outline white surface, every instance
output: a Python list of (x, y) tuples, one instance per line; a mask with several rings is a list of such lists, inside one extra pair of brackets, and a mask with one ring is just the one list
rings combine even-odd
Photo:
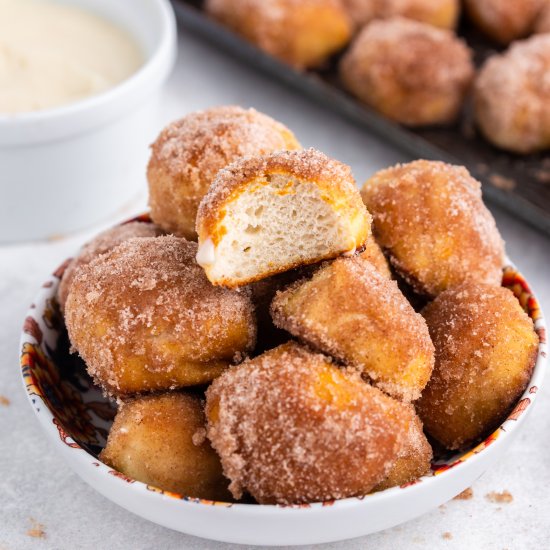
[[(111, 549), (226, 549), (230, 546), (179, 534), (140, 519), (109, 502), (84, 483), (67, 468), (43, 434), (26, 400), (19, 378), (17, 342), (24, 313), (42, 280), (81, 243), (100, 229), (95, 229), (57, 242), (0, 247), (0, 394), (12, 400), (8, 407), (0, 405), (0, 550), (39, 549)], [(550, 386), (548, 379), (522, 432), (502, 461), (473, 485), (474, 499), (465, 501), (454, 501), (404, 525), (365, 538), (321, 547), (340, 550), (422, 548), (509, 550), (548, 547), (550, 540)], [(193, 37), (185, 36), (180, 39), (180, 59), (164, 98), (162, 124), (186, 112), (216, 104), (235, 103), (260, 109), (288, 124), (304, 144), (314, 146), (350, 164), (360, 182), (378, 169), (409, 158), (335, 116), (314, 105)], [(534, 286), (548, 312), (550, 304), (550, 241), (502, 212), (492, 208), (508, 246), (508, 252)], [(509, 504), (490, 503), (484, 496), (487, 492), (509, 490), (515, 499)], [(44, 525), (45, 538), (35, 538), (26, 534), (35, 520)], [(129, 212), (122, 212), (110, 223), (128, 216)], [(24, 215), (25, 205), (12, 205)]]

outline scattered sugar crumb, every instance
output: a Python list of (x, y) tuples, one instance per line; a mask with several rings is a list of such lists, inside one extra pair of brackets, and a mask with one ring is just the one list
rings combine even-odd
[(28, 518), (31, 523), (31, 528), (25, 533), (30, 537), (43, 539), (46, 538), (46, 533), (44, 525), (38, 522), (33, 518)]
[(456, 496), (455, 496), (453, 500), (469, 500), (473, 498), (474, 494), (472, 488), (468, 488), (466, 489)]
[(6, 407), (10, 405), (11, 403), (10, 399), (2, 395), (0, 395), (0, 405), (6, 406)]
[(496, 503), (511, 503), (513, 500), (513, 495), (507, 490), (503, 490), (502, 492), (498, 492), (494, 491), (489, 493), (485, 495), (485, 498), (491, 502)]
[(442, 534), (442, 538), (446, 540), (450, 540), (453, 539), (453, 536), (451, 532), (445, 532)]

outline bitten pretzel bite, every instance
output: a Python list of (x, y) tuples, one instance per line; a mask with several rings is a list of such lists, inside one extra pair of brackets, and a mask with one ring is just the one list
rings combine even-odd
[(313, 353), (295, 343), (290, 342), (228, 370), (207, 389), (206, 413), (208, 421), (208, 436), (221, 459), (224, 473), (231, 481), (230, 490), (236, 499), (246, 490), (261, 504), (273, 503), (288, 504), (329, 500), (367, 494), (375, 485), (383, 480), (394, 465), (410, 423), (410, 411), (403, 405), (362, 381), (359, 376), (339, 370), (326, 356)]
[(100, 459), (115, 469), (132, 478), (150, 485), (187, 496), (213, 500), (230, 500), (228, 481), (223, 475), (219, 459), (206, 438), (206, 423), (201, 401), (198, 397), (175, 392), (166, 394), (139, 397), (121, 404), (109, 434), (106, 446), (100, 455)]
[(198, 245), (172, 236), (153, 238), (131, 239), (79, 269), (74, 279), (66, 305), (66, 321), (71, 343), (87, 364), (88, 372), (103, 389), (112, 395), (119, 396), (146, 391), (170, 389), (209, 382), (218, 375), (232, 362), (240, 360), (255, 345), (256, 329), (253, 308), (248, 291), (238, 292), (212, 286), (194, 259)]
[(472, 283), (466, 284), (443, 292), (423, 310), (435, 348), (436, 363), (432, 377), (416, 406), (428, 434), (448, 449), (458, 449), (466, 447), (488, 434), (501, 424), (526, 387), (534, 366), (538, 345), (538, 337), (534, 330), (533, 323), (510, 291), (501, 287)]
[(278, 150), (300, 149), (300, 145), (290, 130), (270, 117), (252, 109), (244, 109), (234, 106), (222, 106), (190, 114), (166, 127), (152, 146), (152, 153), (148, 165), (149, 199), (152, 219), (166, 231), (192, 240), (196, 239), (195, 223), (198, 206), (219, 170), (242, 156), (261, 155)]
[(331, 56), (346, 45), (351, 35), (351, 23), (347, 14), (339, 0), (206, 0), (205, 9), (210, 15), (254, 44), (259, 48), (279, 59), (298, 68), (309, 68), (321, 65)]
[(496, 146), (513, 152), (526, 154), (550, 148), (550, 86), (548, 82), (550, 71), (550, 34), (540, 34), (523, 41), (515, 42), (504, 54), (491, 56), (483, 66), (475, 82), (474, 97), (475, 118), (480, 129), (486, 138)]
[(351, 258), (340, 258), (320, 268), (310, 280), (297, 282), (282, 292), (278, 292), (272, 303), (272, 313), (275, 325), (285, 329), (305, 342), (349, 365), (356, 367), (378, 387), (392, 396), (407, 401), (417, 399), (430, 378), (433, 366), (433, 348), (426, 325), (422, 317), (414, 311), (397, 287), (396, 282), (385, 279), (373, 266), (359, 257)]
[(525, 37), (532, 31), (538, 15), (543, 7), (544, 0), (464, 0), (465, 11), (474, 24), (485, 34), (493, 40), (501, 44), (507, 44), (519, 38)]
[(138, 222), (132, 222), (114, 227), (103, 232), (98, 235), (88, 243), (84, 245), (79, 253), (68, 265), (59, 284), (57, 296), (62, 311), (64, 311), (65, 305), (74, 276), (78, 268), (89, 263), (97, 257), (109, 251), (117, 246), (121, 243), (131, 238), (154, 237), (162, 234), (162, 230), (154, 224)]
[(429, 473), (433, 454), (432, 448), (423, 432), (422, 422), (415, 412), (411, 404), (411, 411), (412, 419), (410, 423), (405, 442), (394, 465), (385, 480), (375, 487), (374, 491), (379, 491), (392, 487), (405, 485), (414, 481), (420, 477)]
[(433, 297), (444, 290), (467, 280), (474, 280), (500, 285), (504, 255), (504, 245), (492, 216), (482, 202), (480, 182), (471, 177), (465, 168), (434, 161), (419, 160), (380, 171), (366, 182), (361, 192), (364, 201), (373, 216), (373, 230), (377, 240), (389, 256), (390, 262), (396, 270), (418, 293)]
[(455, 28), (460, 11), (460, 0), (343, 0), (343, 3), (356, 27), (361, 27), (375, 19), (400, 16), (419, 21), (438, 27), (450, 29)]
[(262, 157), (253, 157), (239, 160), (219, 172), (208, 193), (201, 202), (197, 217), (197, 230), (199, 237), (199, 249), (197, 260), (213, 284), (235, 287), (299, 266), (313, 263), (345, 253), (352, 253), (363, 246), (370, 233), (370, 217), (362, 201), (349, 168), (313, 149), (299, 151), (281, 152)]
[(343, 84), (351, 93), (387, 117), (408, 126), (419, 126), (451, 123), (458, 115), (474, 74), (471, 53), (465, 43), (449, 31), (438, 29), (427, 24), (396, 17), (390, 19), (373, 21), (360, 32), (340, 63), (340, 72)]

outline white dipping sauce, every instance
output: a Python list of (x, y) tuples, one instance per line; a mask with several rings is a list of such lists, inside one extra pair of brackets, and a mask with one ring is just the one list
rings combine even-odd
[(47, 109), (66, 104), (107, 90), (136, 72), (144, 61), (140, 47), (131, 35), (111, 22), (83, 9), (45, 0), (0, 0), (0, 114), (10, 114)]

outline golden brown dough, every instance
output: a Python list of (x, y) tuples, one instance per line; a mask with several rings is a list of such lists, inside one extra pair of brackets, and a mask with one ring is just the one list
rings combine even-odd
[(266, 154), (279, 150), (299, 149), (300, 145), (290, 130), (270, 117), (253, 109), (245, 109), (234, 106), (221, 106), (190, 114), (166, 127), (152, 146), (152, 151), (148, 166), (149, 198), (152, 219), (166, 231), (192, 240), (196, 239), (195, 222), (198, 206), (218, 171), (239, 158), (245, 156)]
[(493, 40), (501, 44), (507, 44), (519, 38), (525, 37), (532, 31), (538, 15), (542, 8), (544, 0), (464, 0), (465, 10), (468, 16), (478, 28)]
[(361, 31), (341, 61), (340, 72), (343, 84), (355, 96), (387, 117), (408, 126), (420, 126), (452, 123), (458, 115), (474, 74), (471, 52), (463, 41), (457, 38), (452, 32), (407, 19), (397, 17), (389, 19), (373, 21)]
[(366, 241), (364, 250), (359, 255), (359, 256), (373, 265), (384, 278), (391, 279), (392, 275), (388, 261), (380, 247), (371, 235)]
[(220, 457), (225, 475), (231, 480), (230, 489), (236, 499), (246, 490), (261, 504), (274, 503), (287, 504), (322, 501), (366, 494), (387, 475), (395, 461), (410, 421), (410, 412), (406, 407), (365, 383), (356, 375), (339, 370), (327, 357), (313, 353), (291, 341), (227, 371), (211, 385), (207, 392), (206, 414), (208, 421), (208, 436)]
[(76, 272), (79, 267), (87, 264), (95, 258), (105, 253), (114, 248), (119, 244), (131, 238), (152, 237), (158, 236), (162, 234), (162, 230), (154, 224), (138, 222), (132, 222), (114, 227), (101, 233), (89, 242), (84, 245), (79, 253), (68, 265), (59, 284), (57, 296), (62, 311), (64, 311), (65, 305), (73, 278)]
[(232, 362), (237, 361), (254, 348), (256, 333), (255, 318), (249, 292), (238, 292), (212, 286), (194, 260), (198, 245), (172, 236), (154, 238), (131, 239), (79, 269), (74, 279), (66, 305), (66, 322), (72, 344), (86, 362), (90, 374), (105, 391), (116, 396), (155, 390), (161, 390), (206, 383), (216, 377)]
[(523, 41), (516, 42), (503, 54), (490, 57), (480, 71), (475, 83), (474, 98), (475, 118), (480, 129), (486, 138), (496, 146), (513, 152), (525, 154), (550, 148), (550, 87), (547, 82), (550, 71), (550, 34), (540, 34)]
[(206, 0), (205, 9), (210, 15), (254, 44), (259, 48), (279, 59), (299, 69), (320, 66), (332, 55), (344, 47), (349, 40), (351, 33), (351, 23), (347, 14), (339, 0)]
[(414, 481), (420, 477), (429, 473), (433, 452), (431, 447), (423, 432), (422, 422), (415, 412), (411, 405), (411, 411), (412, 419), (410, 423), (405, 442), (394, 465), (385, 480), (376, 487), (374, 491), (379, 491), (392, 487), (405, 485)]
[(546, 0), (546, 1), (537, 18), (535, 25), (535, 33), (550, 33), (550, 1)]
[(525, 388), (530, 378), (537, 354), (538, 338), (531, 321), (511, 292), (506, 288), (473, 283), (468, 283), (441, 294), (423, 310), (436, 351), (436, 362), (432, 377), (416, 406), (428, 434), (448, 449), (458, 449), (466, 447), (493, 431), (505, 418)]
[(460, 11), (460, 0), (343, 0), (343, 3), (356, 27), (361, 27), (375, 19), (400, 16), (419, 21), (441, 28), (455, 29)]
[(396, 283), (383, 277), (373, 266), (359, 257), (349, 258), (340, 258), (320, 268), (310, 280), (300, 281), (277, 294), (272, 304), (272, 313), (275, 325), (285, 329), (305, 342), (351, 366), (356, 367), (371, 379), (373, 384), (392, 396), (407, 401), (417, 399), (430, 378), (433, 366), (433, 346), (425, 323), (421, 316), (415, 312), (397, 287)]
[(227, 501), (231, 499), (228, 489), (228, 481), (223, 475), (219, 459), (206, 438), (206, 423), (201, 400), (196, 396), (175, 392), (136, 398), (123, 403), (119, 409), (110, 432), (106, 446), (100, 455), (100, 459), (113, 468), (134, 479), (159, 488), (191, 497)]
[(471, 177), (465, 168), (434, 161), (419, 160), (380, 171), (365, 183), (361, 193), (364, 201), (373, 216), (373, 231), (377, 240), (389, 256), (391, 264), (418, 293), (433, 297), (445, 289), (469, 280), (474, 280), (500, 285), (504, 255), (504, 245), (492, 216), (482, 202), (480, 182)]

